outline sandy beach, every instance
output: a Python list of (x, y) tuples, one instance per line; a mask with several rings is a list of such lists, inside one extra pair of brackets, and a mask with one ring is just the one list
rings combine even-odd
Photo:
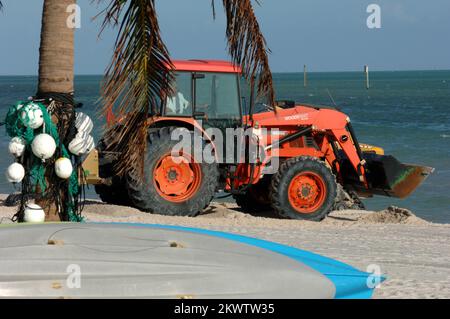
[[(388, 279), (375, 291), (374, 298), (450, 298), (450, 224), (433, 224), (419, 218), (410, 212), (402, 209), (388, 209), (380, 212), (358, 211), (344, 211), (334, 212), (320, 223), (279, 219), (269, 213), (263, 213), (259, 216), (243, 214), (234, 204), (214, 202), (203, 214), (194, 218), (165, 216), (148, 214), (132, 208), (105, 204), (96, 200), (87, 200), (84, 212), (87, 221), (151, 223), (189, 226), (235, 233), (268, 240), (300, 248), (343, 261), (362, 270), (367, 270), (368, 265), (378, 265)], [(4, 195), (0, 195), (0, 220), (6, 224), (16, 211), (16, 207), (7, 207), (3, 205)]]

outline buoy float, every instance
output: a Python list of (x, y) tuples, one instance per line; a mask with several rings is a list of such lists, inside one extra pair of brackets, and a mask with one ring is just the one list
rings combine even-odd
[(21, 118), (24, 125), (30, 128), (35, 129), (36, 129), (42, 126), (44, 122), (43, 115), (43, 113), (41, 109), (38, 104), (33, 103), (32, 103), (25, 105), (22, 109)]
[(73, 167), (71, 162), (70, 159), (62, 157), (55, 161), (55, 172), (58, 177), (64, 179), (68, 179), (71, 175), (73, 171)]
[(92, 135), (89, 135), (88, 140), (87, 138), (86, 149), (86, 153), (88, 153), (94, 149), (95, 147), (95, 143), (94, 139)]
[(27, 203), (24, 212), (24, 221), (30, 223), (41, 223), (45, 221), (45, 213), (44, 211), (39, 205), (31, 203)]
[(9, 151), (13, 156), (18, 157), (22, 156), (23, 152), (24, 153), (26, 145), (26, 143), (24, 139), (20, 137), (15, 137), (13, 138), (12, 138), (9, 144)]
[(77, 128), (77, 132), (80, 133), (85, 133), (89, 134), (92, 132), (93, 128), (93, 122), (89, 116), (84, 113), (80, 112), (77, 112), (76, 114), (75, 127)]
[(92, 136), (87, 133), (78, 133), (73, 140), (69, 143), (68, 148), (71, 153), (77, 156), (79, 156), (87, 153), (91, 151), (95, 146), (94, 140)]
[(33, 154), (37, 157), (43, 160), (45, 160), (51, 158), (55, 152), (56, 148), (56, 144), (54, 139), (49, 135), (44, 133), (40, 134), (38, 134), (33, 140), (31, 145)]
[(20, 183), (23, 179), (25, 175), (25, 170), (23, 166), (19, 163), (13, 163), (7, 168), (6, 175), (7, 180), (12, 183)]

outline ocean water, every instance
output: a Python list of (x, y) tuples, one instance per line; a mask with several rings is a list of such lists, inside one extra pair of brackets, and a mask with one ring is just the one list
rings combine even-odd
[[(435, 171), (413, 195), (403, 200), (381, 197), (375, 197), (364, 201), (368, 209), (382, 209), (390, 205), (396, 205), (410, 209), (420, 217), (435, 222), (450, 223), (450, 71), (399, 71), (397, 72), (371, 72), (370, 76), (371, 88), (366, 91), (364, 74), (360, 72), (308, 73), (308, 87), (303, 88), (303, 73), (279, 73), (274, 75), (277, 99), (289, 99), (312, 104), (333, 105), (332, 99), (351, 118), (359, 141), (380, 146), (403, 162), (420, 164), (434, 167)], [(0, 77), (0, 119), (4, 118), (9, 107), (19, 99), (25, 99), (36, 91), (36, 77), (9, 77)], [(99, 94), (100, 76), (76, 76), (76, 99), (84, 104), (83, 111), (96, 118), (95, 136), (97, 140), (101, 133), (101, 125), (105, 120), (97, 115), (96, 104)], [(0, 156), (0, 171), (4, 171), (13, 159), (7, 153), (8, 139), (4, 127), (0, 127), (0, 146), (3, 151)], [(15, 190), (5, 179), (4, 174), (0, 172), (0, 193), (7, 193)], [(96, 196), (92, 189), (88, 191), (89, 196)]]

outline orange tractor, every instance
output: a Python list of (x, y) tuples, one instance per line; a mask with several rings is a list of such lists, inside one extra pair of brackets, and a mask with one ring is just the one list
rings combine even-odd
[[(253, 90), (251, 88), (249, 108), (243, 113), (244, 99), (241, 95), (241, 69), (228, 62), (218, 61), (191, 60), (187, 61), (173, 61), (175, 78), (175, 94), (161, 102), (160, 114), (149, 118), (148, 146), (145, 158), (144, 179), (139, 177), (136, 168), (130, 167), (127, 173), (120, 177), (115, 174), (114, 169), (117, 154), (109, 148), (106, 140), (100, 141), (98, 150), (89, 156), (86, 163), (89, 168), (88, 182), (96, 184), (96, 191), (104, 202), (131, 205), (145, 211), (169, 215), (194, 216), (207, 207), (218, 192), (222, 191), (233, 196), (244, 211), (251, 212), (273, 208), (280, 216), (295, 219), (321, 220), (332, 210), (346, 208), (362, 208), (359, 196), (366, 197), (381, 195), (405, 198), (432, 172), (433, 168), (399, 163), (393, 156), (386, 156), (381, 148), (364, 144), (359, 144), (348, 116), (331, 107), (299, 105), (289, 101), (279, 102), (269, 110), (254, 114)], [(200, 136), (200, 142), (192, 142), (193, 148), (177, 148), (179, 141), (174, 136), (180, 136), (181, 127), (189, 136)], [(197, 160), (194, 153), (200, 149), (200, 153), (208, 150), (216, 160)], [(220, 160), (218, 155), (227, 153), (227, 160)], [(229, 135), (243, 129), (244, 134)], [(236, 142), (231, 144), (224, 145), (223, 140)], [(98, 160), (98, 172), (92, 162)], [(221, 131), (226, 138), (217, 138)], [(212, 128), (216, 129), (214, 134), (209, 133)]]

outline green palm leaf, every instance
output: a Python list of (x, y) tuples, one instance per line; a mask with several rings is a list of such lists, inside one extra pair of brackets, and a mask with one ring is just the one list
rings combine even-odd
[(107, 129), (106, 136), (116, 151), (120, 152), (118, 172), (122, 173), (129, 167), (136, 164), (143, 168), (143, 155), (147, 144), (148, 116), (157, 114), (158, 99), (162, 96), (167, 95), (170, 90), (171, 75), (170, 71), (171, 65), (168, 51), (161, 38), (155, 8), (154, 0), (112, 0), (105, 11), (105, 17), (102, 29), (111, 24), (119, 26), (119, 30), (115, 45), (115, 49), (112, 60), (107, 70), (102, 88), (103, 114), (110, 114), (113, 110), (116, 115), (122, 117), (122, 127), (120, 131), (112, 127)]
[[(251, 0), (223, 0), (223, 4), (227, 19), (226, 36), (227, 36), (229, 52), (235, 63), (241, 65), (246, 78), (252, 82), (255, 77), (259, 77), (258, 88), (258, 92), (259, 96), (266, 96), (270, 104), (273, 104), (275, 97), (273, 86), (272, 74), (269, 66), (268, 55), (270, 51), (267, 47), (265, 39), (262, 33), (257, 19), (255, 15)], [(214, 1), (212, 0), (213, 14), (215, 16)], [(257, 5), (260, 2), (256, 1)]]

